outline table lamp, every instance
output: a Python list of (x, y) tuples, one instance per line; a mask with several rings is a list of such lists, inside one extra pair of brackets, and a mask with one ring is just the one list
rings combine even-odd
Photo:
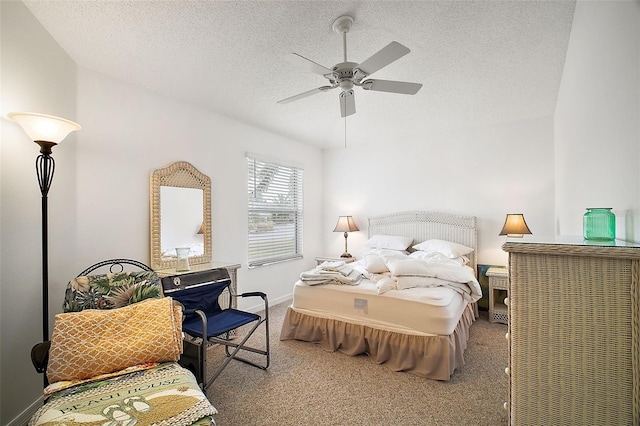
[(359, 230), (354, 221), (352, 216), (340, 216), (338, 220), (337, 224), (333, 232), (344, 232), (345, 244), (345, 252), (339, 257), (346, 258), (350, 258), (353, 256), (347, 252), (347, 244), (348, 232), (359, 231)]

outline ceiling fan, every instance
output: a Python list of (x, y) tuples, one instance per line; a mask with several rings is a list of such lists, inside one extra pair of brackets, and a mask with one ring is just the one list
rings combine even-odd
[(344, 61), (335, 65), (330, 69), (321, 65), (298, 54), (294, 53), (287, 56), (288, 60), (326, 78), (330, 84), (319, 87), (279, 101), (280, 104), (286, 104), (321, 92), (325, 92), (339, 87), (341, 91), (339, 96), (341, 116), (345, 117), (355, 113), (354, 86), (359, 86), (366, 90), (412, 95), (417, 93), (423, 84), (407, 82), (375, 79), (366, 79), (372, 74), (409, 53), (410, 49), (397, 42), (393, 41), (360, 64), (347, 61), (347, 52), (346, 35), (349, 31), (354, 21), (353, 17), (345, 15), (336, 19), (332, 26), (334, 32), (342, 35), (343, 39)]

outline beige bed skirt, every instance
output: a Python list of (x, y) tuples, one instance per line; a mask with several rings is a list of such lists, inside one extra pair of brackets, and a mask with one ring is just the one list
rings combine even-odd
[(464, 364), (463, 352), (466, 348), (469, 335), (469, 329), (475, 318), (472, 305), (468, 305), (463, 312), (460, 321), (451, 335), (431, 336), (406, 334), (378, 329), (363, 325), (349, 323), (338, 320), (318, 317), (299, 312), (291, 307), (288, 308), (283, 322), (280, 340), (288, 340), (293, 339), (316, 343), (328, 351), (338, 351), (351, 356), (367, 353), (374, 363), (383, 364), (394, 371), (403, 371), (427, 378), (439, 380), (449, 380), (455, 369)]

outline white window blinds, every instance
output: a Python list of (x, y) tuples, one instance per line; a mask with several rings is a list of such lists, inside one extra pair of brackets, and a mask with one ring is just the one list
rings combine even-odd
[(302, 256), (303, 212), (303, 170), (295, 167), (286, 166), (263, 160), (248, 155), (248, 227), (249, 231), (248, 252), (248, 267), (254, 267), (303, 257)]

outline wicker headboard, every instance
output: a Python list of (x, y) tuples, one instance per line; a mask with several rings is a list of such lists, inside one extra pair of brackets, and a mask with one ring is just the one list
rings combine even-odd
[(470, 261), (469, 265), (477, 272), (477, 218), (473, 216), (466, 216), (439, 212), (425, 211), (407, 211), (372, 217), (368, 218), (368, 237), (378, 234), (410, 237), (414, 239), (414, 245), (429, 239), (439, 239), (458, 243), (475, 249), (469, 256)]

